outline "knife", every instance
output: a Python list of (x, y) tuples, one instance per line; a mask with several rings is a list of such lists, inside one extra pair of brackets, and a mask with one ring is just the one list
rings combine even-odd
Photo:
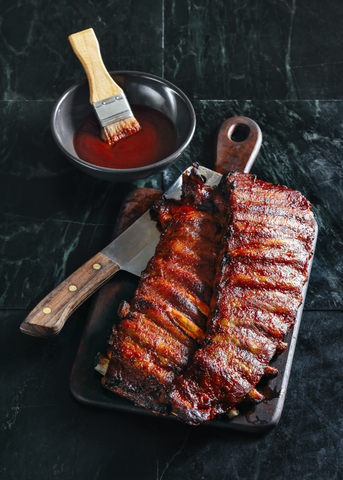
[[(33, 336), (48, 337), (58, 334), (71, 314), (92, 294), (120, 270), (124, 270), (133, 274), (140, 276), (150, 259), (154, 254), (160, 235), (156, 222), (151, 219), (149, 210), (126, 230), (101, 251), (94, 256), (67, 278), (50, 293), (32, 310), (20, 326), (22, 332)], [(251, 119), (244, 117), (234, 117), (221, 124), (218, 135), (215, 168), (222, 173), (200, 166), (200, 172), (206, 179), (206, 185), (212, 186), (219, 183), (223, 173), (230, 170), (249, 171), (259, 151), (262, 141), (262, 134), (257, 124)], [(181, 195), (182, 179), (183, 173), (165, 193), (165, 197), (178, 199)], [(236, 129), (242, 131), (246, 138), (239, 141), (231, 140)], [(189, 167), (184, 173), (188, 171), (193, 167)]]

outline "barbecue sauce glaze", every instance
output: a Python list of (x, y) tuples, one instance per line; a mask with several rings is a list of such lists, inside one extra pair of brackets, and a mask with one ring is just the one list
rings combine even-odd
[(176, 127), (167, 116), (160, 112), (149, 107), (141, 106), (131, 106), (134, 116), (143, 128), (138, 132), (117, 142), (111, 146), (101, 140), (101, 128), (94, 113), (92, 113), (85, 118), (78, 127), (74, 135), (74, 147), (77, 154), (81, 159), (91, 164), (103, 167), (119, 169), (136, 168), (153, 164), (172, 154), (176, 148), (178, 135)]

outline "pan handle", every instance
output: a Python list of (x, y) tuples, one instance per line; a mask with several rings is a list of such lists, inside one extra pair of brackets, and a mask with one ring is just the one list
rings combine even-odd
[(20, 326), (20, 330), (24, 333), (34, 336), (43, 337), (49, 337), (58, 334), (73, 311), (77, 308), (94, 292), (119, 270), (120, 266), (105, 255), (98, 253), (66, 279), (50, 293), (33, 309)]
[(259, 152), (262, 142), (262, 132), (256, 122), (247, 117), (239, 116), (227, 119), (221, 126), (218, 133), (216, 148), (215, 165), (215, 169), (218, 173), (225, 174), (231, 171), (249, 172)]

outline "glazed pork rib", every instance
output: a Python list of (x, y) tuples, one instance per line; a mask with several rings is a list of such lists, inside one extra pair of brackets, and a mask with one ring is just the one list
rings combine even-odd
[(152, 210), (152, 214), (158, 220), (162, 230), (160, 241), (153, 256), (142, 275), (137, 289), (131, 303), (122, 302), (119, 312), (120, 322), (118, 326), (113, 328), (108, 357), (100, 357), (97, 369), (105, 374), (103, 381), (104, 387), (156, 413), (165, 414), (169, 411), (168, 391), (176, 376), (186, 368), (189, 360), (205, 337), (206, 325), (213, 288), (219, 246), (221, 240), (225, 209), (218, 188), (206, 189), (197, 170), (193, 169), (192, 173), (184, 176), (182, 197), (179, 201), (162, 198), (158, 200)]
[(309, 202), (298, 192), (258, 180), (254, 175), (236, 173), (223, 179), (221, 186), (228, 199), (228, 215), (214, 282), (214, 292), (210, 305), (210, 312), (206, 339), (190, 361), (186, 371), (175, 379), (170, 395), (172, 410), (180, 419), (190, 424), (198, 424), (228, 412), (251, 392), (264, 374), (270, 372), (269, 362), (278, 349), (283, 350), (285, 346), (282, 341), (289, 328), (294, 323), (298, 308), (302, 301), (302, 290), (308, 276), (309, 261), (312, 254), (314, 238), (314, 221)]

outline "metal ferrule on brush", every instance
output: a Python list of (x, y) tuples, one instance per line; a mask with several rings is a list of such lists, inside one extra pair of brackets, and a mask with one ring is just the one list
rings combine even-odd
[(122, 93), (116, 95), (100, 101), (93, 103), (94, 109), (102, 128), (133, 116), (130, 106), (124, 94)]

